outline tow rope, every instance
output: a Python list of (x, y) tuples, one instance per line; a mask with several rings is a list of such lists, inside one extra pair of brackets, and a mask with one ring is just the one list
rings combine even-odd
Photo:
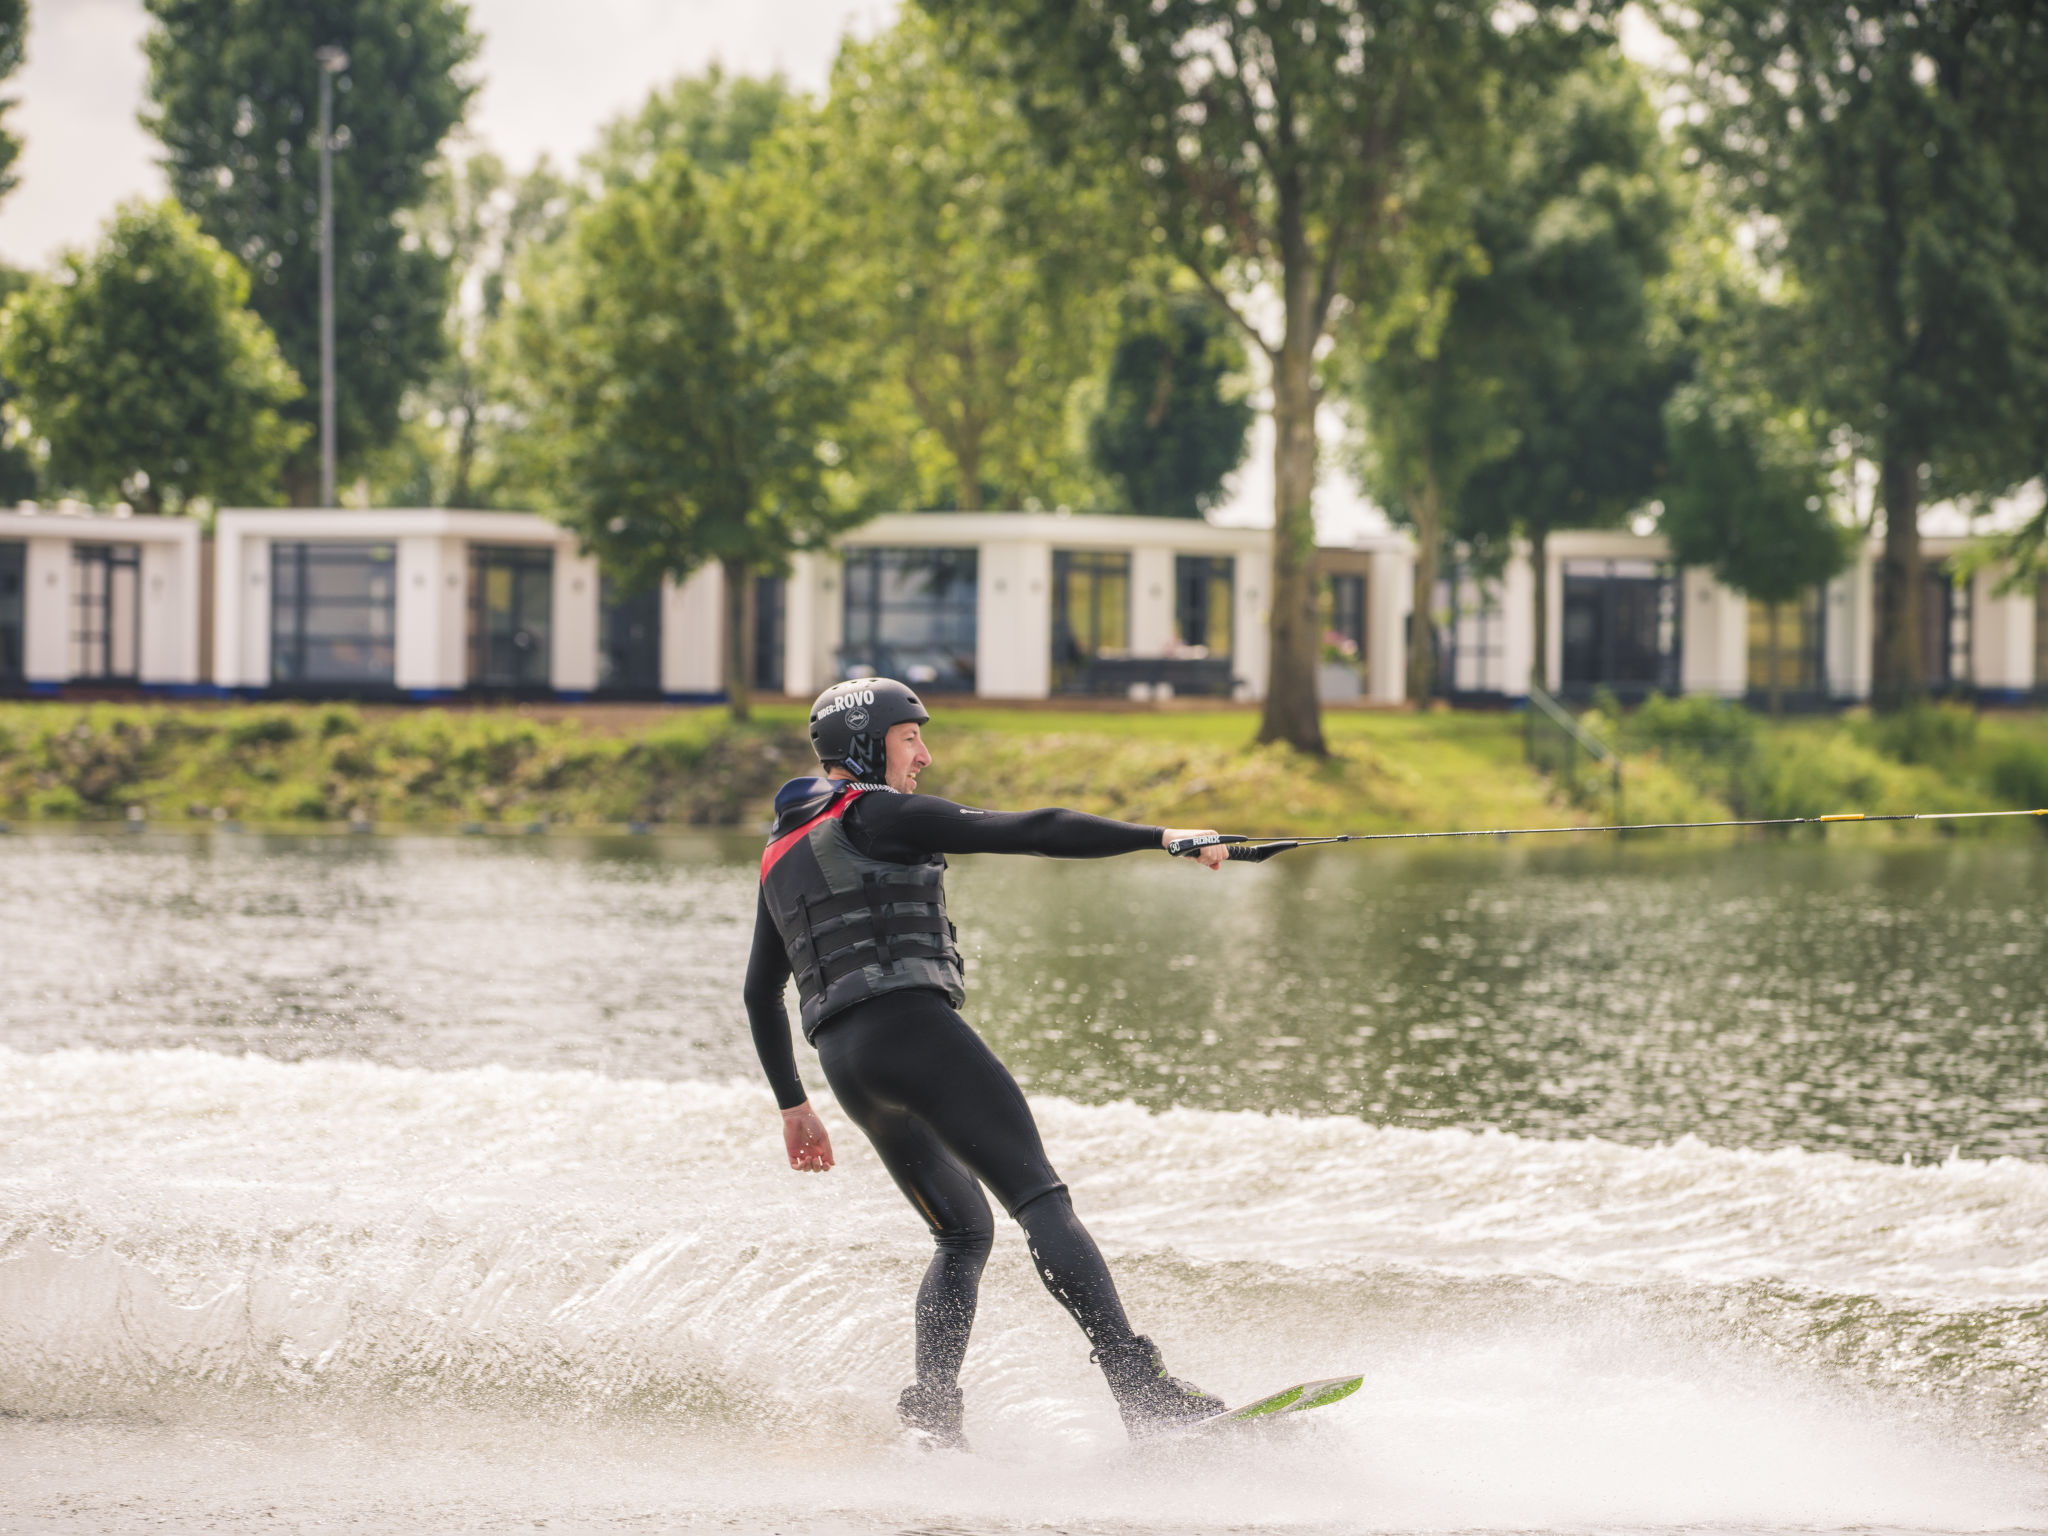
[(1544, 836), (1577, 833), (1618, 833), (1655, 830), (1688, 830), (1803, 826), (1836, 823), (1866, 823), (1928, 820), (1935, 821), (2020, 817), (2048, 817), (2048, 809), (1886, 814), (1838, 813), (1821, 816), (1593, 826), (1559, 826), (1294, 837), (1258, 838), (1246, 835), (1219, 833), (1173, 840), (1166, 847), (1172, 856), (1191, 857), (1207, 846), (1226, 845), (1226, 856), (1233, 861), (1258, 862), (1297, 848), (1322, 845), (1387, 841)]

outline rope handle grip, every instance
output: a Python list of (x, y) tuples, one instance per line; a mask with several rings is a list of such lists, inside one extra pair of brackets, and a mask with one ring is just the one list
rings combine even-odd
[[(1210, 833), (1172, 840), (1165, 846), (1169, 855), (1179, 857), (1193, 857), (1204, 847), (1219, 845), (1241, 845), (1251, 841), (1247, 836), (1236, 834)], [(1233, 846), (1230, 857), (1240, 857)]]

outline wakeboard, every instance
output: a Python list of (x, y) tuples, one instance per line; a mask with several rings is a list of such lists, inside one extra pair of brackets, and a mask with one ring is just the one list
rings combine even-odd
[(1337, 1402), (1357, 1391), (1363, 1380), (1362, 1375), (1349, 1375), (1297, 1384), (1241, 1405), (1186, 1424), (1180, 1432), (1184, 1434), (1203, 1434), (1225, 1431), (1230, 1427), (1307, 1411)]

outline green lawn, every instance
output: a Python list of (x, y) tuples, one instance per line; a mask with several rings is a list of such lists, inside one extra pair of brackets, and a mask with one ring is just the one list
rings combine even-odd
[[(812, 767), (799, 706), (770, 703), (737, 728), (720, 709), (587, 706), (453, 710), (299, 704), (221, 706), (0, 703), (0, 816), (14, 820), (221, 819), (276, 823), (735, 824), (759, 821), (777, 784)], [(923, 788), (991, 807), (1064, 804), (1136, 820), (1260, 833), (1464, 829), (1606, 821), (1615, 809), (1606, 778), (1589, 775), (1577, 797), (1523, 762), (1522, 716), (1507, 713), (1334, 711), (1326, 715), (1327, 759), (1254, 744), (1255, 709), (1075, 710), (941, 705), (927, 733), (935, 760)], [(1683, 699), (1588, 723), (1626, 749), (1623, 818), (1632, 822), (1882, 811), (1987, 809), (2048, 803), (2048, 718), (2035, 714), (1977, 716), (1949, 708), (1876, 721), (1864, 714), (1772, 722), (1711, 701)]]

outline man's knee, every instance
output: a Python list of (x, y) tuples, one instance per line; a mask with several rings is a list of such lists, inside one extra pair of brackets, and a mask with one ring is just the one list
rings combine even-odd
[(945, 1225), (932, 1227), (934, 1242), (938, 1249), (949, 1256), (971, 1261), (978, 1265), (986, 1260), (992, 1247), (994, 1235), (993, 1220), (985, 1204), (981, 1210), (970, 1216), (959, 1218)]

